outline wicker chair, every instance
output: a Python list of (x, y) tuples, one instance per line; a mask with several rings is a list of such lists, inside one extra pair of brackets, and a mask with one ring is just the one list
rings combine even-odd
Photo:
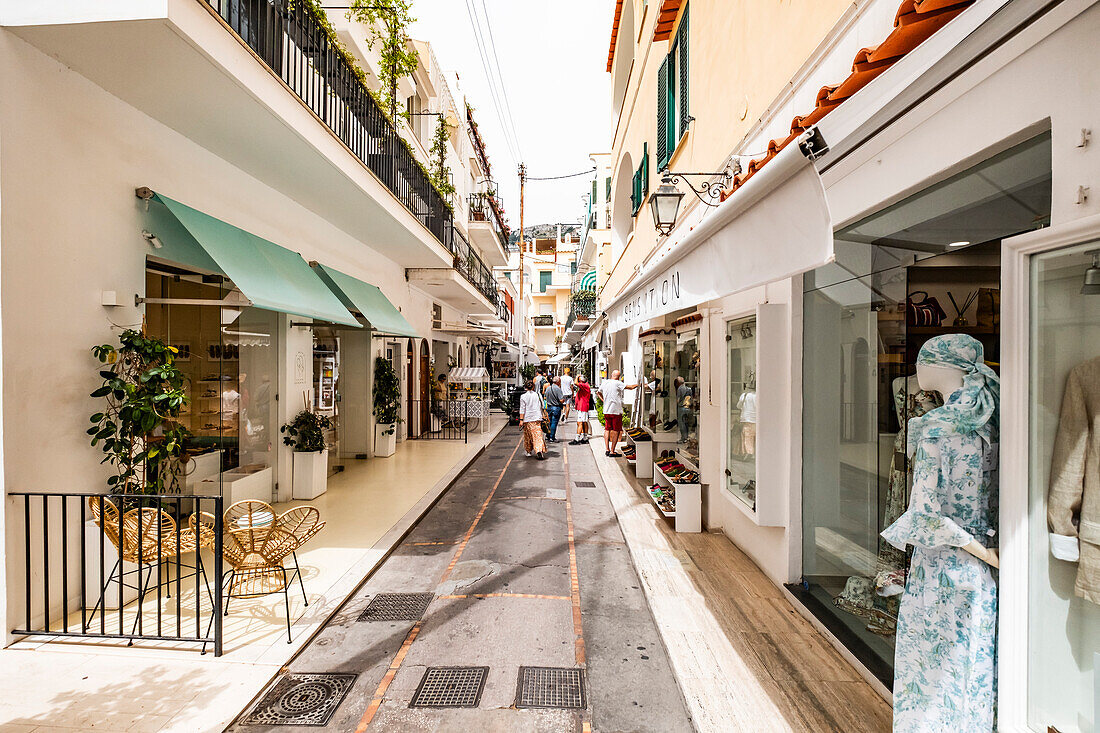
[[(207, 585), (205, 572), (198, 549), (202, 544), (203, 536), (199, 534), (193, 521), (188, 528), (180, 530), (171, 515), (160, 509), (148, 507), (131, 509), (120, 514), (115, 501), (107, 497), (89, 497), (88, 504), (93, 522), (100, 527), (104, 535), (115, 547), (119, 556), (101, 587), (98, 599), (89, 617), (89, 623), (104, 602), (107, 589), (116, 580), (121, 587), (137, 589), (139, 609), (149, 591), (155, 565), (158, 569), (169, 561), (176, 561), (179, 570), (185, 568), (201, 575)], [(196, 552), (195, 566), (183, 564), (176, 559), (189, 552)], [(169, 585), (172, 579), (158, 573), (157, 586)], [(126, 582), (127, 577), (137, 574), (139, 579), (136, 585)], [(134, 570), (126, 571), (122, 563), (129, 563), (139, 566)]]

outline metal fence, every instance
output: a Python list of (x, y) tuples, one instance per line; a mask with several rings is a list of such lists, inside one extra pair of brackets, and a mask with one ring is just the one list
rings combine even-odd
[[(185, 642), (213, 648), (215, 656), (222, 654), (222, 519), (222, 497), (173, 494), (93, 494), (20, 492), (9, 494), (9, 511), (21, 512), (23, 587), (21, 626), (11, 631), (16, 635), (118, 639)], [(213, 556), (204, 562), (203, 549)]]
[(431, 232), (441, 243), (453, 252), (453, 213), (445, 199), (432, 185), (429, 178), (356, 72), (326, 33), (305, 2), (286, 0), (205, 0), (234, 31), (344, 143)]
[(408, 427), (408, 434), (410, 438), (429, 440), (460, 440), (467, 443), (469, 434), (482, 430), (482, 420), (489, 420), (489, 411), (487, 405), (475, 401), (446, 399), (441, 401), (431, 400), (411, 400), (413, 414), (419, 416), (415, 425)]
[(495, 310), (499, 300), (499, 291), (491, 268), (486, 266), (476, 251), (459, 231), (455, 229), (453, 241), (454, 267), (489, 300)]

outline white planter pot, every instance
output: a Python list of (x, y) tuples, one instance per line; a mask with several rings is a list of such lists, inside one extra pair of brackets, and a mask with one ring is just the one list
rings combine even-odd
[[(125, 573), (122, 597), (124, 606), (137, 598), (138, 567), (135, 563), (124, 562), (120, 571), (114, 567), (119, 558), (118, 550), (107, 535), (103, 532), (102, 541), (103, 560), (101, 572), (100, 554), (101, 529), (91, 520), (87, 520), (84, 525), (85, 557), (85, 595), (88, 611), (94, 608), (102, 591), (104, 595), (104, 602), (99, 608), (109, 610), (118, 608), (119, 590), (118, 577), (120, 573)], [(159, 575), (159, 568), (155, 564), (142, 566), (141, 580), (150, 590), (155, 589)], [(106, 582), (112, 575), (112, 568), (115, 568), (114, 579), (110, 583)]]
[(293, 452), (293, 479), (292, 494), (294, 500), (310, 500), (324, 493), (327, 489), (327, 463), (328, 449), (318, 452)]
[(395, 453), (396, 447), (396, 426), (393, 424), (377, 424), (375, 430), (375, 457), (386, 457), (391, 456)]

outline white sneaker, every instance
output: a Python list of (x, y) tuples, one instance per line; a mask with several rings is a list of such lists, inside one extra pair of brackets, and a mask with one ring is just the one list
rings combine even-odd
[(526, 451), (525, 454), (526, 457), (531, 457), (532, 455), (532, 453), (528, 451)]

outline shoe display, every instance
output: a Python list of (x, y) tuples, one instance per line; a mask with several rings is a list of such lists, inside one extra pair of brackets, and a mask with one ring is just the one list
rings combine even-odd
[(678, 422), (677, 418), (673, 418), (665, 422), (662, 426), (663, 431), (668, 432), (672, 431), (677, 426)]

